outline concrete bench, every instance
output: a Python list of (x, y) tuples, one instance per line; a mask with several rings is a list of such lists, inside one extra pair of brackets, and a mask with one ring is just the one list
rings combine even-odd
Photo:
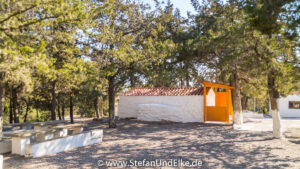
[(33, 125), (30, 123), (13, 123), (11, 124), (7, 124), (3, 126), (3, 130), (6, 131), (15, 130), (24, 129), (28, 130), (33, 128)]
[(13, 154), (25, 155), (25, 147), (26, 145), (36, 141), (43, 141), (51, 139), (55, 137), (57, 137), (66, 136), (67, 134), (66, 130), (60, 129), (38, 129), (40, 130), (35, 130), (17, 131), (8, 133), (4, 133), (4, 136), (13, 138), (12, 139), (12, 150), (11, 150)]
[(12, 126), (8, 126), (4, 125), (3, 127), (3, 131), (10, 131), (14, 129), (16, 127)]
[(6, 153), (11, 152), (12, 148), (12, 143), (11, 138), (6, 138), (4, 136), (0, 142), (0, 154), (2, 154)]
[(61, 126), (69, 122), (62, 120), (56, 120), (58, 121), (54, 121), (40, 122), (35, 122), (31, 124), (35, 127), (32, 127), (36, 130), (38, 129), (51, 127), (56, 126)]
[(85, 124), (80, 123), (77, 123), (73, 124), (69, 124), (61, 126), (55, 126), (51, 128), (60, 129), (66, 129), (72, 132), (72, 134), (77, 134), (82, 132), (83, 131), (83, 127), (88, 126)]
[(103, 130), (94, 130), (92, 131), (87, 131), (82, 133), (69, 136), (61, 138), (53, 139), (45, 141), (28, 144), (26, 146), (26, 157), (34, 157), (32, 158), (58, 153), (60, 152), (69, 150), (80, 147), (100, 143), (98, 142), (102, 142), (103, 134)]

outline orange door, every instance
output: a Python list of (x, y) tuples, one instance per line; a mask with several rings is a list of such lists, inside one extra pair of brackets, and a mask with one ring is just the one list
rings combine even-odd
[(223, 90), (225, 89), (219, 90), (221, 89), (216, 88), (215, 93), (215, 106), (205, 106), (205, 113), (206, 121), (216, 121), (225, 122), (229, 123), (229, 117), (230, 113), (232, 116), (232, 110), (230, 106), (231, 104), (230, 89)]

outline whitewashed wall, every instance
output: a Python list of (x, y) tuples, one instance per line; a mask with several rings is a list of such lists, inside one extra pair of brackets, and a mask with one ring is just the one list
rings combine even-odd
[(206, 99), (207, 97), (206, 104), (208, 106), (215, 106), (215, 94), (213, 90), (211, 88), (208, 93)]
[(283, 117), (300, 117), (300, 109), (289, 109), (289, 101), (300, 101), (300, 96), (298, 95), (290, 95), (284, 98), (280, 98), (278, 102), (279, 106), (279, 112), (282, 118)]
[(140, 120), (147, 121), (159, 121), (163, 120), (179, 122), (203, 122), (203, 96), (120, 96), (118, 107), (118, 114), (120, 118), (134, 117)]

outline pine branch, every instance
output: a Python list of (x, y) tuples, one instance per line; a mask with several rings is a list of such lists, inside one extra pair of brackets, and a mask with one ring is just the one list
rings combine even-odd
[(20, 25), (16, 27), (2, 28), (0, 26), (0, 31), (5, 32), (3, 31), (11, 30), (9, 31), (15, 30), (19, 30), (29, 26), (43, 21), (47, 19), (54, 19), (60, 17), (58, 16), (48, 16), (50, 17), (46, 17), (36, 20), (32, 21), (22, 25)]
[(7, 21), (11, 18), (26, 12), (36, 7), (38, 5), (34, 5), (32, 6), (27, 8), (23, 10), (17, 11), (13, 13), (6, 18), (0, 21), (0, 24), (2, 24)]

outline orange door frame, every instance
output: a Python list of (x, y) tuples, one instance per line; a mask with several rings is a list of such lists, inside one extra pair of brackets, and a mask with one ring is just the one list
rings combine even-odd
[(215, 91), (216, 92), (217, 92), (217, 88), (221, 88), (226, 89), (227, 97), (228, 101), (227, 99), (226, 117), (226, 122), (229, 123), (229, 115), (232, 114), (232, 118), (233, 120), (232, 105), (232, 101), (230, 95), (231, 97), (231, 89), (234, 89), (234, 87), (222, 84), (215, 83), (204, 81), (203, 82), (204, 88), (203, 92), (204, 100), (204, 114), (203, 119), (204, 117), (204, 122), (208, 121), (207, 120), (207, 107), (206, 103), (207, 101), (206, 97), (208, 90), (207, 92), (207, 87), (210, 87), (211, 89), (216, 88)]

